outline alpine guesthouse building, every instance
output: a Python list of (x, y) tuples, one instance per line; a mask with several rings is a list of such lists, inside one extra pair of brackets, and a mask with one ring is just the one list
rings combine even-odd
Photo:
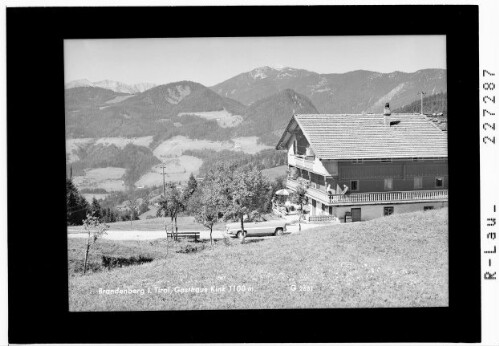
[(287, 150), (288, 166), (287, 188), (295, 191), (300, 184), (305, 187), (309, 203), (310, 221), (325, 221), (337, 218), (342, 221), (361, 221), (398, 213), (439, 208), (447, 205), (448, 195), (447, 134), (422, 114), (392, 114), (387, 103), (383, 114), (297, 114), (292, 117), (277, 145), (277, 150)]

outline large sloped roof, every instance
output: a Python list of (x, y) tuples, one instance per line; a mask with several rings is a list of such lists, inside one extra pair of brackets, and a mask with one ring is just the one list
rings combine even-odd
[(430, 158), (438, 158), (447, 157), (447, 134), (441, 130), (423, 115), (419, 114), (392, 114), (386, 118), (394, 125), (385, 124), (384, 114), (298, 114), (293, 116), (277, 146), (278, 149), (284, 148), (291, 137), (291, 133), (299, 126), (317, 156), (322, 159), (369, 159), (392, 158), (411, 158), (415, 157)]

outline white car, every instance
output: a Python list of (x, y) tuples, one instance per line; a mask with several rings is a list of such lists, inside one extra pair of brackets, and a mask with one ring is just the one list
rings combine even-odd
[[(250, 221), (245, 219), (244, 224), (245, 237), (258, 236), (263, 236), (272, 235), (279, 236), (283, 234), (286, 230), (287, 223), (283, 220), (267, 220), (264, 216), (259, 216)], [(235, 236), (239, 238), (243, 238), (243, 233), (241, 227), (241, 222), (235, 222), (231, 223), (226, 223), (226, 233), (232, 236)]]

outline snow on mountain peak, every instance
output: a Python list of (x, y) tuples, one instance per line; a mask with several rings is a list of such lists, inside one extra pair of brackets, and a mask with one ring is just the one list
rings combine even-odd
[(84, 87), (91, 86), (94, 84), (87, 79), (79, 79), (81, 80), (76, 80), (66, 83), (65, 88), (68, 89), (78, 87)]
[(68, 89), (79, 87), (98, 87), (111, 90), (115, 92), (134, 94), (143, 92), (156, 86), (155, 84), (151, 83), (139, 83), (130, 85), (117, 81), (109, 80), (107, 79), (96, 82), (92, 82), (86, 79), (71, 81), (65, 84), (65, 88)]
[(281, 64), (272, 64), (274, 65), (270, 65), (269, 67), (275, 70), (276, 70), (280, 71), (285, 69), (289, 69), (289, 68)]
[(268, 77), (268, 74), (266, 73), (270, 68), (266, 66), (262, 67), (260, 67), (255, 69), (250, 72), (250, 76), (254, 79), (263, 79)]
[(272, 64), (274, 65), (265, 66), (256, 68), (250, 71), (249, 74), (253, 79), (262, 79), (270, 77), (275, 77), (279, 78), (292, 77), (293, 75), (291, 73), (296, 70), (296, 69), (279, 64)]

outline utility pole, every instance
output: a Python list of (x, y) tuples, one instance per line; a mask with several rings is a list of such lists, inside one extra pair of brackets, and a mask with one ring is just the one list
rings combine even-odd
[(423, 95), (427, 94), (426, 93), (422, 91), (421, 91), (417, 93), (419, 94), (417, 95), (421, 95), (421, 108), (420, 110), (421, 114), (425, 114), (423, 112)]
[(165, 164), (163, 163), (161, 167), (162, 168), (163, 184), (163, 197), (166, 197), (166, 193), (165, 176)]

